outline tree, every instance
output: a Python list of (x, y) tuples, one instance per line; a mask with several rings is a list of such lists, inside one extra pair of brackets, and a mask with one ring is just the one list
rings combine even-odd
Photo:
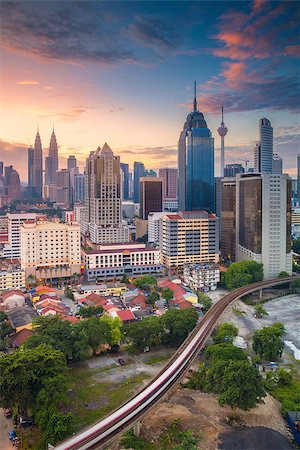
[(211, 363), (222, 360), (226, 361), (230, 360), (234, 360), (239, 361), (247, 360), (247, 354), (242, 349), (235, 346), (231, 343), (224, 343), (216, 344), (208, 346), (205, 350), (205, 359)]
[(0, 323), (4, 321), (8, 320), (8, 316), (7, 315), (4, 311), (0, 311)]
[(257, 303), (254, 307), (256, 316), (259, 318), (262, 318), (264, 316), (268, 316), (268, 313), (262, 305), (263, 304)]
[(163, 331), (162, 338), (162, 342), (171, 345), (178, 346), (185, 340), (188, 335), (196, 325), (198, 320), (198, 315), (194, 308), (190, 308), (183, 310), (171, 309), (166, 312), (160, 319), (162, 326)]
[(3, 340), (11, 334), (15, 330), (12, 326), (10, 322), (7, 320), (5, 320), (0, 322), (0, 339)]
[(143, 352), (147, 347), (152, 348), (156, 347), (161, 344), (161, 326), (159, 318), (154, 316), (149, 316), (140, 321), (134, 322), (130, 324), (124, 326), (124, 330), (126, 335), (127, 340), (130, 342), (131, 348), (135, 351), (139, 352)]
[(231, 264), (226, 272), (222, 275), (222, 281), (227, 289), (232, 290), (248, 284), (263, 280), (263, 264), (258, 263), (255, 261), (240, 261)]
[(211, 298), (206, 295), (201, 291), (198, 291), (197, 296), (198, 294), (198, 299), (199, 303), (203, 305), (202, 308), (203, 312), (205, 313), (210, 309), (213, 304)]
[(31, 288), (36, 285), (36, 278), (34, 274), (30, 274), (27, 278), (27, 282), (30, 288)]
[(67, 371), (66, 361), (62, 352), (54, 349), (49, 345), (44, 344), (32, 349), (22, 350), (3, 356), (0, 360), (0, 405), (5, 408), (11, 408), (16, 407), (19, 413), (25, 414), (34, 407), (38, 395), (47, 385), (47, 380), (54, 378), (60, 375), (65, 376)]
[(72, 300), (74, 300), (74, 295), (72, 289), (67, 286), (64, 291), (65, 296)]
[(154, 290), (150, 292), (146, 300), (146, 303), (152, 306), (154, 305), (156, 301), (158, 301), (160, 297), (159, 298), (159, 293), (155, 290)]
[(74, 430), (74, 421), (73, 417), (71, 413), (64, 413), (55, 412), (50, 415), (46, 428), (43, 435), (45, 442), (54, 445), (59, 442), (71, 435)]
[[(232, 408), (239, 408), (244, 410), (248, 410), (263, 402), (262, 399), (266, 394), (263, 388), (262, 379), (257, 370), (247, 361), (231, 361), (224, 362), (222, 379), (219, 386), (219, 397), (218, 401), (221, 406), (228, 405)], [(212, 366), (212, 371), (215, 369)]]
[(139, 288), (146, 291), (150, 291), (152, 287), (157, 286), (157, 282), (156, 278), (150, 275), (144, 275), (146, 276), (142, 276), (135, 279), (133, 283)]
[(76, 325), (77, 330), (81, 330), (81, 331), (87, 338), (88, 344), (92, 350), (94, 356), (97, 352), (97, 351), (101, 345), (107, 344), (108, 345), (112, 345), (113, 338), (112, 337), (112, 327), (109, 322), (104, 321), (100, 321), (98, 317), (92, 317), (84, 321), (82, 321)]
[(112, 346), (114, 345), (118, 345), (121, 341), (123, 337), (122, 328), (122, 322), (120, 318), (116, 317), (114, 318), (107, 315), (102, 315), (100, 319), (100, 323), (107, 323), (110, 329), (110, 337), (111, 341), (107, 343)]
[(278, 274), (278, 278), (284, 278), (289, 276), (289, 275), (286, 271), (282, 271)]
[(233, 324), (225, 322), (218, 327), (213, 336), (213, 340), (215, 344), (218, 344), (223, 342), (232, 343), (234, 339), (238, 334), (238, 330)]
[(173, 291), (169, 288), (163, 288), (162, 290), (162, 294), (161, 294), (163, 299), (165, 299), (168, 304), (169, 302), (169, 301), (173, 299)]
[(103, 308), (100, 304), (100, 306), (93, 306), (81, 307), (79, 310), (79, 315), (84, 318), (89, 318), (95, 316), (99, 316), (103, 314)]
[(281, 338), (284, 333), (284, 326), (280, 323), (275, 323), (271, 326), (268, 326), (256, 331), (253, 336), (253, 343), (252, 345), (253, 351), (263, 358), (264, 358), (270, 361), (276, 360), (281, 356), (284, 344)]

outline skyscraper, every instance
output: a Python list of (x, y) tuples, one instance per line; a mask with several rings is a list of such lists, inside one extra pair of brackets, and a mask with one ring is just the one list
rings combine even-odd
[(221, 138), (221, 145), (220, 172), (220, 176), (223, 177), (224, 175), (225, 154), (224, 144), (224, 140), (228, 130), (229, 129), (225, 126), (223, 116), (223, 105), (222, 108), (222, 118), (221, 125), (218, 129), (218, 132)]
[(125, 163), (120, 163), (120, 166), (122, 170), (123, 174), (123, 198), (124, 200), (128, 200), (129, 198), (129, 165)]
[(163, 193), (164, 199), (177, 199), (178, 197), (178, 169), (174, 168), (161, 168), (163, 169), (159, 169), (159, 177), (163, 179)]
[(227, 260), (235, 261), (236, 230), (236, 178), (228, 178), (230, 177), (221, 179), (221, 196), (222, 194), (221, 203), (221, 214), (220, 218), (221, 222), (221, 231), (220, 248), (222, 257)]
[(210, 212), (214, 210), (214, 141), (211, 133), (207, 126), (206, 122), (202, 113), (198, 111), (197, 107), (196, 92), (196, 82), (195, 89), (193, 111), (188, 115), (179, 139), (178, 148), (178, 167), (179, 189), (179, 210), (184, 211), (191, 211), (204, 210)]
[(273, 154), (272, 167), (272, 173), (275, 174), (282, 174), (283, 165), (282, 158), (276, 153)]
[(67, 163), (67, 169), (71, 174), (71, 170), (73, 169), (76, 169), (77, 165), (77, 161), (75, 156), (74, 155), (70, 155), (68, 158)]
[(297, 158), (297, 198), (300, 199), (300, 153), (298, 153)]
[(83, 203), (85, 198), (85, 175), (83, 174), (75, 174), (74, 181), (74, 203)]
[(60, 204), (64, 205), (69, 206), (71, 202), (71, 192), (70, 175), (69, 171), (67, 169), (63, 169), (58, 171), (57, 172), (57, 186), (56, 195), (57, 203)]
[(265, 118), (259, 119), (259, 141), (256, 145), (254, 152), (254, 166), (255, 172), (264, 173), (272, 173), (273, 161), (273, 129), (269, 120)]
[(143, 163), (139, 162), (134, 162), (134, 203), (139, 203), (140, 199), (140, 177), (142, 177), (145, 171), (145, 168)]
[(0, 162), (0, 177), (3, 176), (3, 170), (4, 166), (3, 162)]
[(40, 135), (38, 129), (36, 136), (34, 146), (33, 168), (33, 185), (35, 193), (35, 197), (38, 199), (42, 199), (42, 176), (43, 166), (42, 151), (42, 147)]
[(58, 147), (55, 133), (53, 127), (53, 129), (50, 140), (49, 149), (49, 155), (46, 157), (45, 162), (45, 183), (46, 185), (51, 184), (56, 184), (57, 179), (58, 161)]
[(84, 216), (81, 222), (82, 232), (89, 238), (91, 242), (96, 244), (100, 243), (127, 242), (129, 239), (128, 227), (122, 226), (121, 203), (121, 187), (120, 156), (114, 156), (114, 154), (106, 142), (102, 148), (98, 147), (96, 151), (90, 153), (90, 156), (87, 158), (85, 172), (86, 177), (85, 198), (85, 211)]
[(287, 174), (279, 175), (268, 173), (254, 174), (238, 174), (236, 177), (236, 260), (253, 260), (263, 263), (264, 276), (266, 279), (278, 276), (280, 272), (284, 271), (291, 275), (292, 271), (291, 234), (291, 179)]
[(238, 173), (244, 173), (245, 171), (243, 166), (241, 165), (243, 164), (232, 163), (234, 164), (226, 164), (226, 165), (224, 169), (224, 177), (236, 177), (234, 176)]
[(163, 179), (156, 177), (140, 177), (140, 218), (146, 220), (148, 219), (148, 214), (151, 212), (162, 212), (163, 208)]
[(28, 148), (28, 194), (29, 198), (33, 198), (31, 197), (34, 196), (33, 172), (34, 170), (34, 150), (31, 146), (31, 148)]

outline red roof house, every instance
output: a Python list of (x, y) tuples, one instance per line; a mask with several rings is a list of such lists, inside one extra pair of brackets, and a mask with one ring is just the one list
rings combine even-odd
[(120, 311), (116, 311), (117, 315), (122, 321), (123, 322), (127, 323), (135, 321), (135, 317), (133, 313), (129, 310), (122, 310)]

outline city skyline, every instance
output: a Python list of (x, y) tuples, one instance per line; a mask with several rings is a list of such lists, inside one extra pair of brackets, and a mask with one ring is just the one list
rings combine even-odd
[[(0, 151), (5, 165), (13, 164), (24, 182), (27, 178), (26, 169), (27, 149), (33, 142), (38, 123), (43, 147), (43, 157), (47, 155), (53, 122), (59, 146), (59, 167), (66, 167), (66, 160), (71, 153), (75, 155), (81, 169), (90, 151), (107, 141), (123, 163), (143, 162), (148, 168), (176, 167), (178, 132), (187, 113), (192, 110), (193, 80), (197, 79), (198, 103), (199, 111), (203, 112), (215, 140), (215, 174), (219, 174), (220, 152), (220, 141), (217, 130), (220, 124), (222, 103), (225, 109), (225, 122), (229, 129), (226, 139), (226, 163), (238, 162), (246, 157), (252, 160), (253, 149), (258, 139), (258, 120), (264, 116), (270, 120), (274, 129), (274, 151), (283, 158), (283, 170), (296, 177), (296, 155), (299, 150), (299, 123), (298, 68), (295, 57), (300, 48), (295, 43), (298, 8), (296, 2), (255, 2), (251, 3), (221, 2), (156, 2), (72, 3), (72, 9), (69, 2), (35, 2), (1, 3), (1, 15), (3, 19), (1, 56), (2, 116), (3, 130), (0, 143)], [(67, 13), (76, 25), (76, 32), (68, 28)], [(183, 23), (180, 30), (173, 25), (180, 17)], [(58, 45), (63, 38), (64, 46)]]

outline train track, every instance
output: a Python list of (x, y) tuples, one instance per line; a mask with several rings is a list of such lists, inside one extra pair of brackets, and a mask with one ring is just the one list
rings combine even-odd
[(196, 326), (159, 374), (141, 391), (120, 407), (103, 419), (70, 438), (57, 445), (55, 450), (68, 450), (103, 449), (117, 437), (139, 420), (155, 405), (164, 398), (184, 375), (205, 344), (216, 325), (220, 317), (229, 304), (245, 295), (261, 289), (278, 285), (300, 279), (300, 276), (280, 278), (263, 281), (242, 287), (226, 295), (210, 309)]

